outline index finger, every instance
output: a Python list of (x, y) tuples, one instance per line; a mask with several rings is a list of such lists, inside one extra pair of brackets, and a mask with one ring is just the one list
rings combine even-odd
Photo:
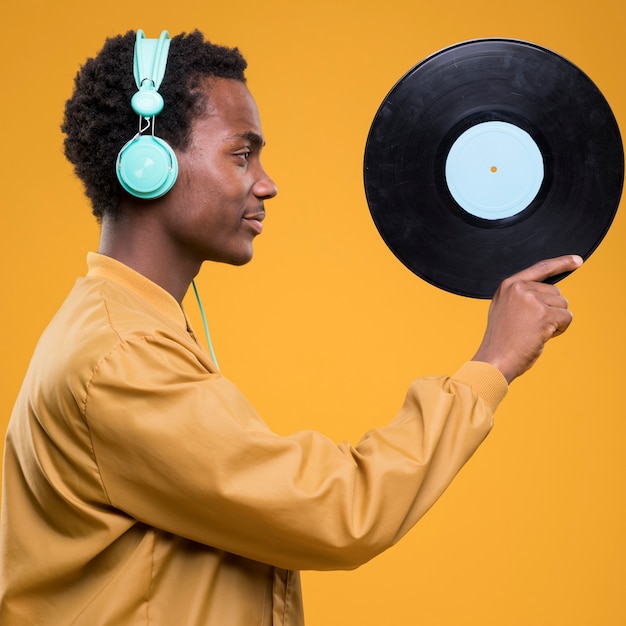
[(508, 281), (514, 281), (519, 280), (540, 282), (562, 273), (573, 271), (582, 265), (583, 259), (578, 255), (566, 255), (540, 261), (529, 267), (509, 277)]

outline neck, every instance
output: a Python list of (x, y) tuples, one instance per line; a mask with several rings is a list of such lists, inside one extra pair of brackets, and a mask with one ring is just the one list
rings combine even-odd
[(181, 304), (191, 282), (200, 269), (201, 263), (184, 262), (170, 250), (164, 238), (160, 236), (160, 230), (148, 219), (133, 219), (128, 212), (123, 216), (115, 220), (103, 218), (100, 242), (98, 252), (115, 259), (141, 274), (167, 291)]

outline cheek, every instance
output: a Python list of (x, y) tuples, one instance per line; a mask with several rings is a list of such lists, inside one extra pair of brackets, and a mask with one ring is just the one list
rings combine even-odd
[(205, 201), (213, 195), (213, 191), (212, 186), (205, 176), (201, 174), (198, 168), (191, 165), (187, 165), (179, 171), (179, 176), (173, 189), (176, 193), (174, 201), (178, 210), (187, 214), (188, 217), (202, 210), (202, 206)]
[(177, 180), (170, 193), (176, 203), (185, 203), (189, 201), (190, 192), (192, 192), (195, 186), (194, 183), (195, 174), (193, 165), (183, 156), (178, 156), (179, 170)]
[(179, 176), (170, 194), (175, 194), (174, 203), (180, 219), (205, 231), (208, 227), (214, 229), (217, 236), (217, 231), (235, 228), (239, 222), (241, 212), (245, 202), (240, 180), (229, 170), (208, 159), (207, 155), (189, 152), (179, 156)]
[(223, 176), (218, 175), (218, 169), (208, 161), (196, 159), (192, 160), (188, 159), (183, 159), (179, 166), (179, 181), (176, 183), (181, 185), (182, 200), (188, 202), (198, 202), (204, 199), (215, 197), (222, 191), (224, 187)]

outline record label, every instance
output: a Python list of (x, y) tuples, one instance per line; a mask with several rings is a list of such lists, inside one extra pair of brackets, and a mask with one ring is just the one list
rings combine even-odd
[(452, 146), (447, 156), (445, 167), (446, 184), (452, 196), (459, 206), (474, 216), (490, 220), (511, 217), (525, 209), (535, 198), (541, 186), (544, 175), (543, 158), (539, 149), (529, 134), (517, 126), (504, 122), (491, 121), (477, 124), (462, 133)]
[[(604, 96), (584, 72), (560, 55), (532, 43), (508, 39), (481, 39), (460, 43), (445, 49), (420, 62), (399, 80), (383, 101), (373, 121), (366, 143), (364, 162), (365, 191), (372, 218), (387, 246), (406, 267), (429, 283), (456, 294), (479, 298), (491, 298), (502, 279), (540, 260), (564, 254), (578, 254), (585, 259), (597, 248), (613, 221), (621, 197), (624, 173), (623, 146), (617, 122)], [(549, 279), (554, 283), (564, 275)]]

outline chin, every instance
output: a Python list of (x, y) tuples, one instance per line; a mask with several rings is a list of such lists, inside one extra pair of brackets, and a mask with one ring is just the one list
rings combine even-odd
[(253, 253), (252, 249), (246, 251), (242, 251), (236, 254), (228, 255), (224, 255), (220, 258), (210, 259), (218, 262), (235, 266), (242, 266), (250, 262), (253, 257)]
[(231, 265), (236, 266), (242, 266), (248, 263), (252, 260), (252, 256), (249, 256), (248, 258), (235, 260), (230, 262)]

